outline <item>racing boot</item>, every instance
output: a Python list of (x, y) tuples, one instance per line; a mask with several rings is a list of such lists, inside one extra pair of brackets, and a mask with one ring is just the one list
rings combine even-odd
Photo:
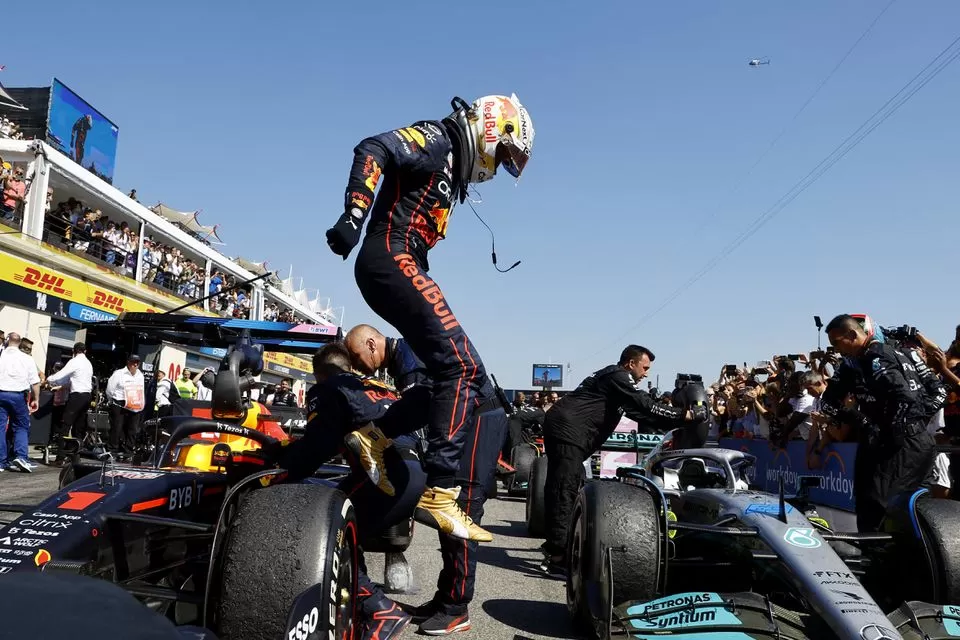
[(386, 437), (380, 429), (371, 424), (347, 434), (344, 438), (344, 442), (348, 449), (354, 453), (370, 479), (379, 489), (389, 496), (395, 496), (395, 489), (386, 475), (386, 469), (383, 458), (384, 452), (392, 444), (392, 440)]
[(468, 613), (466, 610), (461, 614), (449, 614), (440, 609), (431, 617), (420, 624), (419, 629), (420, 633), (431, 636), (442, 636), (470, 630), (471, 624)]
[(414, 514), (415, 520), (425, 525), (457, 538), (473, 540), (480, 542), (489, 542), (493, 539), (491, 534), (473, 522), (471, 518), (465, 514), (457, 502), (461, 488), (457, 487), (446, 489), (435, 487), (427, 487), (416, 508)]
[(401, 636), (405, 627), (413, 618), (401, 608), (398, 604), (384, 597), (380, 609), (366, 614), (360, 640), (392, 640)]

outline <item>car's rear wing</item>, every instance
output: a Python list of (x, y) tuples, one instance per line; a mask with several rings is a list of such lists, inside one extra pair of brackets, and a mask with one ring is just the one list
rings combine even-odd
[(84, 323), (81, 330), (87, 334), (77, 338), (88, 343), (114, 343), (125, 344), (131, 335), (137, 334), (156, 343), (164, 342), (193, 348), (208, 347), (226, 348), (232, 346), (242, 334), (247, 334), (252, 344), (263, 344), (264, 351), (286, 353), (311, 353), (324, 344), (342, 340), (342, 328), (331, 325), (301, 324), (186, 315), (133, 312), (124, 312), (114, 320), (102, 322)]

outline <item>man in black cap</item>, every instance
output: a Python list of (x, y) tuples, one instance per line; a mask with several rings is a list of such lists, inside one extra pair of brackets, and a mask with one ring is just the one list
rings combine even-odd
[[(145, 393), (144, 378), (140, 368), (141, 358), (135, 354), (129, 354), (126, 366), (116, 370), (107, 381), (106, 394), (109, 403), (110, 421), (109, 446), (111, 451), (133, 451), (142, 413), (145, 403)], [(121, 432), (123, 439), (121, 443)]]

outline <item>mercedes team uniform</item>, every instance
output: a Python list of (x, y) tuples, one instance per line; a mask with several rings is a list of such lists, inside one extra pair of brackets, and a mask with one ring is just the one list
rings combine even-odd
[(546, 413), (544, 424), (544, 443), (548, 462), (545, 492), (546, 536), (545, 551), (554, 556), (565, 556), (568, 530), (583, 471), (583, 464), (591, 454), (599, 449), (613, 432), (624, 414), (639, 424), (656, 424), (668, 428), (679, 425), (685, 416), (685, 409), (655, 402), (647, 392), (637, 389), (630, 373), (620, 365), (610, 365), (589, 376), (573, 391), (564, 395)]
[[(858, 529), (862, 532), (877, 531), (884, 517), (888, 500), (897, 493), (914, 491), (930, 480), (936, 453), (934, 437), (927, 431), (927, 425), (943, 404), (946, 393), (938, 379), (925, 367), (919, 370), (914, 360), (892, 345), (874, 341), (869, 344), (863, 354), (854, 358), (846, 358), (836, 371), (821, 399), (821, 410), (826, 415), (855, 426), (858, 430), (859, 442), (855, 463), (854, 486)], [(859, 405), (854, 409), (844, 408), (844, 399), (853, 393)]]

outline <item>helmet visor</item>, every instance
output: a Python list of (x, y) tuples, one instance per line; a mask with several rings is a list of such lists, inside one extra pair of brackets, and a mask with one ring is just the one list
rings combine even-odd
[(496, 162), (496, 166), (501, 166), (511, 175), (515, 178), (519, 178), (522, 173), (529, 158), (529, 154), (520, 148), (507, 136), (504, 136), (497, 145), (495, 158)]

